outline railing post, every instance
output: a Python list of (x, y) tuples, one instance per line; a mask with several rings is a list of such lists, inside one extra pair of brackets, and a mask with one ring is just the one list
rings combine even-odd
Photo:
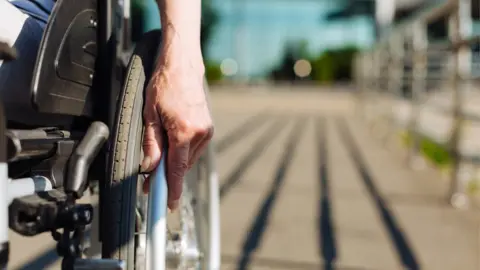
[(367, 87), (368, 87), (367, 82), (368, 79), (365, 72), (364, 68), (366, 65), (366, 53), (360, 53), (356, 55), (354, 63), (354, 69), (355, 83), (357, 87), (357, 99), (356, 106), (357, 114), (361, 119), (365, 119), (366, 95)]
[(421, 169), (424, 165), (424, 161), (420, 156), (421, 138), (419, 131), (418, 133), (419, 119), (426, 85), (427, 65), (427, 49), (428, 43), (427, 26), (423, 21), (418, 21), (412, 25), (413, 50), (412, 55), (413, 64), (411, 78), (412, 78), (411, 97), (411, 106), (410, 119), (408, 131), (412, 142), (408, 156), (408, 163), (411, 168), (416, 169)]
[(380, 62), (380, 53), (378, 48), (375, 48), (371, 54), (372, 72), (372, 76), (371, 83), (369, 86), (368, 101), (366, 113), (367, 120), (371, 126), (375, 118), (375, 110), (376, 112), (375, 103), (377, 102), (372, 102), (372, 99), (375, 100), (378, 93), (377, 93), (381, 87), (379, 70), (381, 65)]
[[(389, 43), (391, 59), (389, 74), (389, 91), (391, 96), (390, 100), (391, 100), (389, 108), (389, 120), (391, 129), (394, 129), (395, 113), (395, 109), (397, 106), (397, 101), (401, 99), (403, 85), (404, 67), (404, 37), (403, 33), (399, 33), (392, 36)], [(392, 130), (389, 131), (392, 132)]]
[(404, 45), (405, 41), (404, 40), (404, 34), (400, 33), (394, 41), (394, 54), (395, 64), (394, 62), (395, 69), (394, 73), (395, 83), (393, 90), (393, 95), (394, 93), (397, 98), (401, 97), (403, 85), (404, 69), (405, 46)]
[[(449, 149), (452, 157), (451, 180), (451, 184), (449, 193), (450, 201), (454, 207), (464, 207), (469, 202), (465, 193), (465, 180), (469, 179), (462, 179), (469, 176), (467, 174), (463, 175), (463, 170), (461, 169), (462, 161), (462, 155), (460, 151), (462, 133), (463, 111), (463, 103), (464, 105), (463, 95), (469, 86), (468, 82), (471, 72), (471, 51), (470, 46), (467, 42), (466, 44), (456, 48), (453, 55), (453, 72), (452, 76), (453, 98), (453, 106), (452, 113), (453, 121)], [(466, 39), (470, 36), (472, 27), (471, 10), (471, 0), (459, 0), (458, 5), (457, 12), (449, 18), (449, 36), (452, 44), (455, 44), (462, 40)]]
[(377, 75), (377, 59), (376, 55), (377, 53), (375, 48), (369, 55), (368, 57), (368, 61), (367, 62), (371, 64), (371, 71), (369, 75), (368, 88), (367, 87), (366, 98), (366, 109), (365, 114), (367, 122), (371, 120), (372, 110), (372, 100), (373, 94), (378, 86)]
[(374, 128), (373, 132), (381, 137), (385, 126), (383, 122), (385, 113), (386, 101), (387, 95), (389, 91), (388, 86), (388, 75), (389, 53), (388, 42), (386, 47), (383, 43), (376, 51), (376, 55), (375, 59), (376, 63), (376, 85), (375, 98), (373, 106), (375, 106), (375, 112), (372, 124)]

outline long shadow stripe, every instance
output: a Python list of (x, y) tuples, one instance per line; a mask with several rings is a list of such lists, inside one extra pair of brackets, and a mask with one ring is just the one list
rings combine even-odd
[(306, 119), (303, 118), (296, 123), (291, 134), (275, 176), (271, 186), (270, 190), (257, 214), (256, 219), (249, 229), (242, 248), (242, 255), (238, 262), (237, 267), (238, 270), (247, 270), (250, 263), (251, 256), (258, 247), (262, 239), (264, 233), (268, 225), (268, 220), (276, 200), (278, 194), (284, 183), (286, 172), (293, 158), (295, 149), (298, 143), (302, 131), (306, 123)]
[(56, 262), (61, 259), (58, 255), (57, 252), (56, 247), (54, 246), (44, 252), (36, 257), (28, 261), (22, 265), (14, 269), (17, 270), (32, 270), (45, 269), (49, 269), (50, 266)]
[(243, 123), (238, 126), (233, 130), (223, 137), (216, 144), (216, 153), (220, 153), (224, 151), (229, 147), (233, 145), (248, 134), (250, 133), (267, 119), (266, 116), (267, 116), (265, 111), (263, 111), (249, 118)]
[(220, 197), (221, 199), (237, 184), (241, 177), (249, 166), (256, 160), (260, 157), (261, 153), (271, 144), (274, 138), (278, 135), (280, 131), (284, 126), (285, 120), (279, 119), (258, 139), (251, 148), (250, 152), (242, 158), (238, 165), (224, 181), (220, 188)]
[(326, 121), (324, 118), (320, 118), (317, 123), (316, 130), (318, 140), (319, 160), (319, 189), (320, 199), (318, 207), (318, 238), (319, 248), (324, 261), (324, 269), (329, 270), (334, 269), (335, 261), (337, 257), (337, 249), (336, 244), (335, 229), (333, 225), (333, 216), (331, 212), (331, 191), (329, 186), (328, 171), (328, 153), (327, 146)]
[(365, 185), (380, 213), (385, 226), (389, 233), (390, 237), (394, 243), (400, 260), (404, 267), (407, 269), (415, 270), (420, 268), (414, 253), (411, 248), (404, 234), (398, 224), (389, 207), (387, 202), (381, 196), (365, 163), (361, 153), (344, 119), (343, 118), (336, 121), (342, 138), (350, 154), (359, 173), (360, 174)]
[[(293, 260), (288, 260), (280, 258), (275, 258), (263, 257), (255, 256), (255, 267), (258, 268), (262, 267), (262, 269), (287, 270), (318, 270), (323, 268), (323, 265), (320, 263), (315, 263), (307, 262), (299, 260), (297, 261)], [(229, 265), (237, 260), (237, 256), (222, 254), (221, 259), (223, 264)], [(356, 267), (337, 265), (336, 268), (338, 270), (374, 270), (369, 268), (361, 267)]]

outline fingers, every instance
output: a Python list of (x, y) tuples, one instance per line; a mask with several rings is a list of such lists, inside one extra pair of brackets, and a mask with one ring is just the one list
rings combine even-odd
[(189, 153), (189, 142), (180, 142), (170, 139), (169, 142), (169, 147), (167, 157), (167, 174), (168, 196), (168, 206), (173, 212), (178, 206), (183, 187), (183, 179), (188, 169)]
[(190, 168), (197, 162), (199, 158), (203, 153), (206, 147), (211, 139), (213, 135), (213, 128), (209, 128), (206, 132), (202, 132), (196, 137), (199, 138), (195, 141), (197, 142), (194, 147), (190, 146), (189, 163), (189, 168)]
[(196, 151), (197, 153), (199, 148), (203, 143), (204, 142), (206, 135), (203, 133), (199, 133), (201, 134), (196, 134), (192, 140), (191, 144), (190, 142), (189, 154), (188, 169), (190, 169), (193, 165), (195, 163), (196, 159), (194, 161), (194, 156), (196, 156)]
[(162, 139), (163, 129), (160, 120), (159, 116), (153, 108), (149, 110), (145, 110), (144, 114), (145, 124), (143, 143), (144, 158), (142, 162), (141, 167), (142, 172), (150, 172), (154, 170), (158, 165), (160, 161), (162, 148)]

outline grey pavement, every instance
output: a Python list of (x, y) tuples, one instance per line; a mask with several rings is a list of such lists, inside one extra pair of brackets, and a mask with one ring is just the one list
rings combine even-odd
[[(389, 151), (371, 136), (365, 125), (354, 114), (354, 98), (346, 91), (282, 91), (266, 90), (224, 91), (212, 88), (213, 109), (216, 126), (217, 163), (221, 182), (222, 248), (222, 270), (236, 269), (271, 270), (293, 269), (384, 270), (409, 269), (448, 270), (480, 270), (480, 221), (478, 213), (472, 210), (454, 210), (449, 206), (445, 197), (448, 183), (432, 170), (417, 172), (407, 169), (404, 160), (404, 150), (397, 146)], [(49, 235), (27, 241), (17, 236), (12, 249), (13, 269), (58, 269), (58, 264), (37, 264), (36, 268), (17, 268), (41, 255), (52, 246)]]

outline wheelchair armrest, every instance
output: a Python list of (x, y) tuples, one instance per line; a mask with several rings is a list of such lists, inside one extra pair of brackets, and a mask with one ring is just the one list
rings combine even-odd
[(33, 105), (39, 112), (46, 113), (64, 114), (78, 116), (90, 116), (92, 108), (90, 100), (97, 53), (97, 0), (58, 0), (51, 14), (42, 39), (36, 61), (31, 92)]

